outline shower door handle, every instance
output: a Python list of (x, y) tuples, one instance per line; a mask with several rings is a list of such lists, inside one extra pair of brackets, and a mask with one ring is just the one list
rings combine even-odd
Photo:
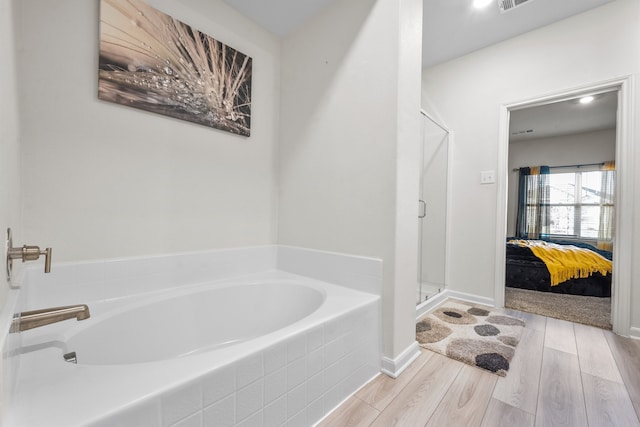
[(426, 215), (426, 202), (423, 200), (419, 200), (419, 202), (422, 208), (422, 213), (417, 217), (421, 218), (424, 218)]

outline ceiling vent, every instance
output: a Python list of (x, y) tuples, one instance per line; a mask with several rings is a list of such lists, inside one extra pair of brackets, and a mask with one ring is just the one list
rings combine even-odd
[(533, 129), (529, 129), (525, 130), (521, 130), (512, 132), (511, 135), (517, 136), (515, 135), (521, 135), (531, 133), (535, 132), (534, 131)]
[(503, 13), (507, 12), (517, 7), (529, 2), (534, 1), (532, 0), (500, 0), (498, 1), (500, 12)]

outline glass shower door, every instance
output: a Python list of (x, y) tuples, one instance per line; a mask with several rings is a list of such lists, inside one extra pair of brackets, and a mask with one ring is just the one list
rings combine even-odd
[(449, 132), (429, 117), (425, 115), (423, 119), (423, 137), (420, 182), (419, 218), (419, 250), (417, 304), (421, 303), (445, 289), (447, 202)]

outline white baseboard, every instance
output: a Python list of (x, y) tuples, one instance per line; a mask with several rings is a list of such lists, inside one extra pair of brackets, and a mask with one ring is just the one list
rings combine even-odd
[(383, 357), (382, 362), (381, 372), (395, 379), (416, 359), (420, 356), (420, 348), (417, 341), (415, 341), (407, 347), (401, 354), (394, 359)]
[[(496, 307), (495, 300), (496, 299), (484, 297), (446, 289), (430, 298), (416, 307), (416, 321), (425, 314), (433, 310), (443, 303), (446, 299), (451, 298), (492, 307)], [(640, 329), (638, 331), (640, 334)]]
[(448, 297), (447, 295), (447, 291), (445, 290), (431, 297), (416, 307), (416, 321), (428, 312), (432, 311), (445, 301)]
[(496, 307), (495, 299), (486, 297), (483, 297), (471, 294), (450, 290), (446, 289), (445, 291), (448, 298), (453, 298), (468, 302), (480, 304), (492, 307)]
[(636, 339), (640, 340), (640, 328), (636, 327), (630, 327), (630, 338)]

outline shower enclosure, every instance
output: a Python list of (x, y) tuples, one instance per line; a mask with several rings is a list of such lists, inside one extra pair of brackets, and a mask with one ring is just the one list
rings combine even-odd
[(446, 284), (445, 280), (447, 243), (447, 193), (448, 179), (449, 145), (450, 133), (447, 128), (439, 123), (423, 111), (422, 155), (420, 159), (421, 164), (419, 206), (418, 212), (419, 218), (419, 233), (417, 306), (445, 289)]

